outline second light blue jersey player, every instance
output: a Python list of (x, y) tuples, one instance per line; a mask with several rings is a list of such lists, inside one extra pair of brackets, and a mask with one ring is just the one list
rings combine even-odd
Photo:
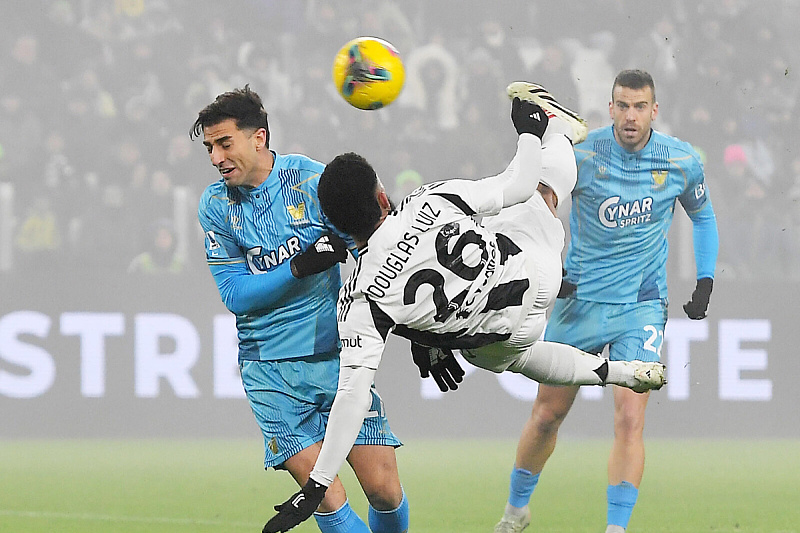
[[(571, 238), (565, 262), (566, 281), (576, 286), (575, 298), (583, 300), (611, 303), (630, 303), (667, 298), (666, 264), (668, 253), (667, 235), (678, 200), (694, 223), (695, 239), (714, 239), (716, 235), (715, 218), (704, 180), (703, 166), (698, 154), (688, 143), (653, 130), (649, 141), (640, 151), (628, 152), (615, 141), (613, 127), (609, 126), (591, 131), (586, 140), (575, 147), (578, 175), (570, 217)], [(716, 245), (695, 246), (698, 278), (713, 277), (716, 257)]]
[[(340, 283), (340, 271), (337, 265), (318, 275), (297, 279), (292, 275), (289, 262), (291, 258), (311, 245), (324, 233), (337, 233), (323, 216), (316, 199), (316, 186), (324, 165), (303, 155), (281, 155), (274, 153), (274, 163), (270, 177), (259, 186), (251, 189), (240, 187), (231, 189), (221, 180), (208, 186), (203, 194), (199, 205), (198, 216), (205, 235), (205, 245), (207, 260), (226, 306), (235, 313), (240, 344), (239, 360), (270, 360), (298, 358), (338, 351), (338, 334), (336, 328), (336, 300)], [(249, 286), (264, 282), (246, 276), (252, 274), (259, 275), (268, 273), (275, 288), (270, 299), (263, 299), (263, 291), (249, 290)]]

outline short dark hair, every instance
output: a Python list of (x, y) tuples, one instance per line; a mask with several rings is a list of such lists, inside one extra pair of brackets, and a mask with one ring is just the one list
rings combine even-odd
[(355, 153), (350, 152), (336, 156), (325, 168), (320, 178), (317, 191), (322, 211), (337, 229), (359, 240), (367, 240), (374, 231), (382, 215), (382, 211), (376, 196), (378, 181), (375, 171), (365, 158)]
[(616, 77), (612, 89), (612, 102), (613, 100), (613, 91), (618, 86), (634, 89), (641, 89), (645, 87), (650, 87), (653, 97), (653, 102), (656, 102), (654, 80), (648, 72), (636, 69), (622, 70)]
[(213, 126), (229, 119), (233, 119), (240, 130), (251, 129), (256, 130), (262, 128), (266, 129), (266, 146), (269, 147), (269, 129), (267, 113), (264, 108), (260, 96), (249, 88), (248, 84), (243, 88), (234, 90), (218, 95), (214, 101), (199, 112), (198, 117), (190, 131), (190, 139), (200, 136), (206, 127)]

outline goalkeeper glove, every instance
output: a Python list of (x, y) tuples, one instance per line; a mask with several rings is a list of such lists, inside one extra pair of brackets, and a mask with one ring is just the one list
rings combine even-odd
[(689, 318), (695, 320), (705, 319), (713, 286), (713, 278), (702, 278), (697, 280), (696, 287), (692, 294), (690, 301), (683, 305), (683, 308)]
[(428, 347), (412, 342), (411, 347), (413, 361), (419, 369), (421, 378), (433, 377), (441, 391), (456, 390), (458, 387), (457, 383), (461, 382), (465, 373), (456, 359), (451, 350)]
[(338, 262), (344, 263), (347, 258), (347, 246), (344, 240), (333, 234), (327, 234), (322, 236), (303, 252), (295, 256), (290, 262), (292, 274), (299, 279), (315, 274), (321, 273), (334, 265)]
[(262, 533), (278, 533), (285, 532), (295, 527), (310, 517), (319, 506), (324, 497), (327, 487), (316, 482), (310, 478), (301, 490), (290, 497), (287, 501), (280, 505), (277, 505), (273, 508), (279, 513), (268, 521), (262, 530)]
[(537, 105), (530, 102), (521, 100), (516, 97), (512, 100), (511, 119), (518, 134), (527, 133), (531, 133), (541, 140), (547, 127), (549, 119), (546, 113)]

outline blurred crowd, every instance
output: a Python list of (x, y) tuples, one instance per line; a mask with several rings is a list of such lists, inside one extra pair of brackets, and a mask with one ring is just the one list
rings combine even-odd
[[(78, 271), (104, 275), (167, 275), (206, 272), (195, 205), (205, 185), (219, 178), (199, 141), (191, 142), (188, 133), (198, 111), (218, 94), (247, 83), (262, 96), (269, 115), (273, 149), (283, 153), (300, 152), (325, 162), (342, 151), (357, 151), (371, 160), (396, 200), (422, 183), (456, 176), (473, 178), (500, 172), (515, 148), (504, 86), (519, 79), (542, 83), (564, 104), (580, 112), (595, 127), (608, 124), (608, 104), (614, 75), (623, 68), (643, 68), (654, 76), (661, 111), (655, 127), (693, 144), (705, 161), (707, 180), (719, 222), (721, 243), (718, 277), (746, 280), (774, 279), (800, 282), (800, 154), (792, 144), (800, 114), (796, 51), (800, 49), (799, 0), (669, 0), (656, 3), (638, 0), (600, 0), (572, 5), (558, 1), (356, 0), (43, 0), (35, 2), (3, 2), (0, 11), (6, 29), (0, 37), (0, 244), (0, 275)], [(387, 38), (399, 49), (407, 69), (406, 87), (397, 102), (384, 110), (369, 112), (351, 109), (337, 94), (329, 75), (333, 56), (345, 42), (361, 34)]]

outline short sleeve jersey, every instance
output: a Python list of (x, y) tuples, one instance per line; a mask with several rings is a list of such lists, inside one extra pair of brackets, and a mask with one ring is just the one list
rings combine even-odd
[(447, 348), (473, 348), (508, 339), (523, 310), (523, 297), (530, 285), (522, 250), (507, 237), (490, 231), (477, 222), (476, 215), (496, 215), (502, 207), (502, 190), (488, 190), (478, 182), (463, 180), (449, 180), (423, 186), (406, 197), (369, 239), (366, 247), (360, 251), (356, 267), (340, 291), (338, 314), (339, 330), (342, 337), (342, 365), (352, 364), (377, 369), (387, 335), (391, 332), (422, 344)]
[(568, 281), (577, 285), (576, 297), (585, 300), (610, 303), (631, 303), (667, 297), (666, 263), (668, 252), (667, 234), (673, 218), (676, 200), (680, 202), (688, 214), (694, 214), (710, 205), (704, 179), (703, 165), (697, 152), (687, 143), (654, 130), (645, 147), (636, 152), (627, 152), (615, 141), (612, 125), (592, 131), (584, 142), (575, 146), (578, 177), (572, 196), (570, 219), (570, 241), (565, 261)]
[[(229, 189), (222, 180), (208, 185), (199, 202), (198, 217), (205, 234), (206, 258), (210, 266), (245, 262), (250, 275), (269, 275), (271, 271), (305, 249), (323, 234), (335, 231), (318, 206), (317, 187), (324, 165), (305, 156), (296, 154), (286, 155), (276, 154), (272, 171), (266, 181), (254, 189), (237, 188)], [(303, 357), (338, 350), (339, 344), (335, 318), (336, 300), (341, 279), (338, 265), (320, 274), (299, 280), (293, 290), (271, 306), (236, 316), (239, 339), (239, 360), (271, 360)]]

